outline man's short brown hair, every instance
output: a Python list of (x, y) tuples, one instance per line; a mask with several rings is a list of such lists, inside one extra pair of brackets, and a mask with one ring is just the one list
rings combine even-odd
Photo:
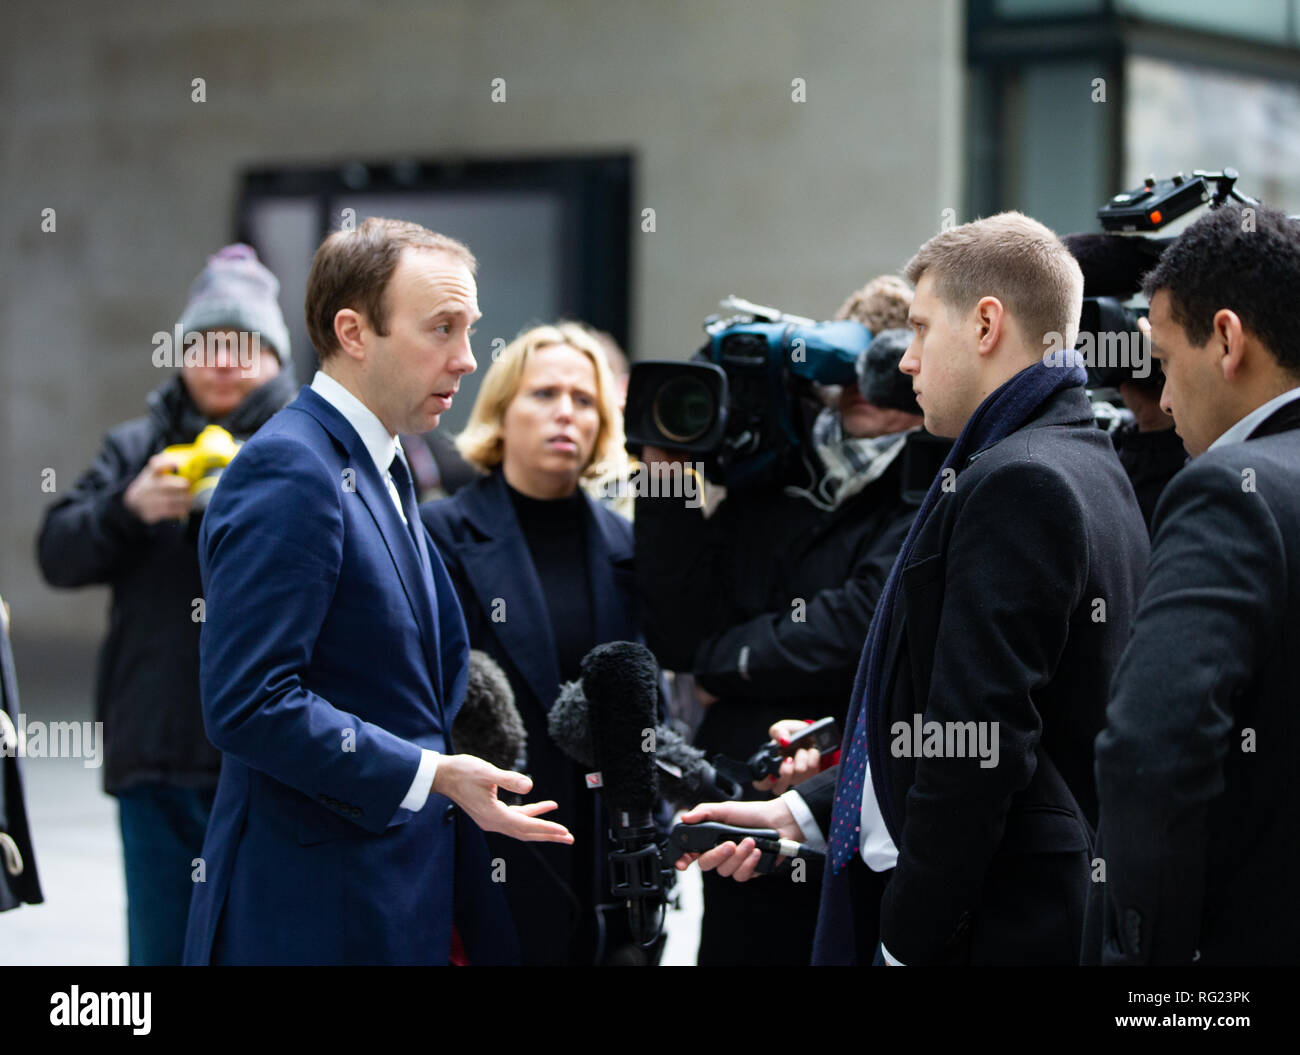
[(1074, 347), (1082, 305), (1083, 275), (1075, 259), (1050, 228), (1014, 210), (944, 230), (927, 241), (905, 266), (904, 273), (915, 285), (926, 272), (932, 275), (936, 295), (953, 313), (966, 314), (985, 296), (996, 297), (1018, 323), (1028, 343), (1042, 342), (1041, 351), (1049, 334), (1057, 334), (1063, 348)]
[(856, 321), (866, 326), (874, 335), (887, 329), (904, 328), (908, 327), (908, 313), (913, 297), (913, 290), (903, 278), (895, 275), (882, 275), (874, 278), (847, 298), (835, 314), (834, 319)]
[(334, 320), (338, 311), (349, 308), (362, 313), (378, 335), (387, 335), (387, 309), (384, 294), (403, 250), (408, 248), (446, 252), (464, 262), (473, 275), (476, 271), (476, 261), (468, 247), (456, 240), (411, 222), (372, 217), (363, 222), (354, 230), (341, 230), (328, 235), (316, 252), (307, 282), (305, 309), (308, 333), (321, 361), (328, 359), (340, 348), (334, 331)]

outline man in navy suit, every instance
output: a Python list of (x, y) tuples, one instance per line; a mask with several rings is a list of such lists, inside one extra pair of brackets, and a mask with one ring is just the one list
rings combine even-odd
[(414, 224), (374, 219), (325, 239), (313, 262), (306, 299), (309, 333), (322, 361), (312, 384), (250, 440), (226, 470), (205, 517), (199, 546), (206, 607), (200, 659), (202, 702), (207, 733), (224, 758), (202, 860), (196, 863), (185, 954), (186, 963), (423, 964), (515, 962), (518, 952), (480, 828), (527, 840), (571, 843), (564, 827), (540, 818), (554, 802), (509, 807), (497, 798), (497, 788), (527, 794), (532, 781), (471, 756), (454, 754), (449, 731), (465, 695), (468, 655), (466, 627), (448, 575), (417, 514), (412, 481), (397, 436), (436, 428), (464, 375), (476, 368), (468, 340), (478, 313), (473, 258), (466, 246)]

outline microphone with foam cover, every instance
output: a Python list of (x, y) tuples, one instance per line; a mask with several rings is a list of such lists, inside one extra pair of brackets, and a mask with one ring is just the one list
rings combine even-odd
[(581, 666), (583, 688), (587, 699), (594, 760), (600, 771), (611, 822), (619, 837), (647, 826), (653, 830), (652, 816), (658, 795), (657, 776), (654, 761), (658, 668), (653, 656), (645, 646), (632, 642), (614, 642), (596, 647), (583, 658)]
[(1174, 239), (1161, 239), (1100, 233), (1077, 233), (1063, 236), (1061, 240), (1077, 261), (1084, 276), (1084, 296), (1129, 298), (1139, 291), (1145, 275), (1154, 268), (1164, 250)]
[(636, 642), (613, 642), (595, 647), (581, 662), (582, 683), (589, 706), (589, 721), (594, 760), (601, 773), (605, 805), (616, 849), (609, 853), (611, 892), (626, 902), (631, 933), (642, 946), (652, 944), (661, 932), (665, 903), (664, 869), (653, 814), (659, 796), (654, 751), (659, 667), (650, 651)]
[[(726, 801), (740, 798), (744, 791), (739, 783), (718, 771), (703, 752), (689, 743), (672, 727), (656, 725), (654, 760), (661, 793), (675, 806), (686, 807), (705, 801)], [(548, 714), (548, 731), (552, 739), (569, 758), (590, 769), (597, 768), (590, 730), (589, 706), (581, 680), (563, 684), (560, 693)]]
[(562, 684), (560, 694), (548, 712), (547, 726), (549, 735), (565, 754), (578, 763), (590, 769), (595, 769), (596, 765), (589, 718), (589, 706), (582, 683), (578, 680)]
[(452, 740), (457, 751), (479, 757), (502, 769), (523, 771), (526, 764), (526, 729), (515, 703), (514, 693), (503, 670), (487, 653), (473, 649), (469, 655), (469, 672), (464, 702), (453, 723)]

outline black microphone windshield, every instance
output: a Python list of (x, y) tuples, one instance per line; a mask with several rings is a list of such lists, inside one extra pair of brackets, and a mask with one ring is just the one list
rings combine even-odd
[[(689, 743), (673, 728), (660, 724), (655, 727), (654, 753), (659, 789), (668, 800), (677, 805), (688, 806), (699, 802), (738, 799), (743, 794), (740, 785), (717, 771), (702, 751)], [(548, 734), (565, 755), (588, 769), (596, 769), (589, 714), (589, 704), (580, 681), (564, 683), (559, 694), (548, 714)]]
[(598, 646), (583, 658), (581, 668), (583, 687), (589, 706), (589, 721), (596, 764), (602, 773), (602, 784), (612, 813), (647, 817), (655, 808), (658, 795), (654, 750), (654, 733), (658, 695), (658, 665), (649, 650), (636, 642), (612, 642)]
[(548, 733), (552, 739), (569, 758), (591, 769), (596, 769), (596, 764), (589, 719), (589, 706), (581, 681), (563, 683), (559, 695), (549, 711), (547, 721)]
[(514, 695), (507, 677), (498, 664), (483, 651), (472, 650), (469, 657), (469, 672), (464, 702), (453, 723), (452, 738), (456, 750), (477, 756), (503, 769), (522, 769), (526, 764), (526, 729), (515, 704)]
[(660, 771), (659, 777), (665, 797), (678, 806), (690, 806), (703, 801), (721, 801), (741, 798), (743, 791), (740, 785), (718, 772), (701, 750), (688, 743), (681, 735), (671, 728), (660, 726), (657, 731), (656, 761)]
[(1063, 236), (1061, 240), (1077, 261), (1084, 276), (1084, 295), (1088, 297), (1111, 296), (1125, 299), (1137, 293), (1147, 272), (1153, 269), (1163, 251), (1172, 239), (1157, 239), (1101, 233), (1077, 233)]

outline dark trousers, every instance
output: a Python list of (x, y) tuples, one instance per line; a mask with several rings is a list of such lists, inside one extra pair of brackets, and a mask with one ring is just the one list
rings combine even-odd
[(129, 965), (136, 966), (173, 966), (181, 963), (196, 858), (200, 858), (204, 836), (216, 789), (190, 789), (155, 783), (132, 787), (117, 794), (124, 856), (128, 910)]
[(708, 871), (703, 874), (704, 908), (697, 964), (701, 966), (807, 966), (810, 962), (822, 878), (821, 865), (810, 863), (800, 874), (803, 881), (798, 883), (788, 861), (779, 871), (740, 883)]
[(855, 854), (849, 862), (849, 880), (853, 907), (857, 964), (862, 965), (884, 966), (884, 960), (879, 951), (880, 943), (880, 903), (893, 871), (875, 872), (863, 862), (860, 855)]

